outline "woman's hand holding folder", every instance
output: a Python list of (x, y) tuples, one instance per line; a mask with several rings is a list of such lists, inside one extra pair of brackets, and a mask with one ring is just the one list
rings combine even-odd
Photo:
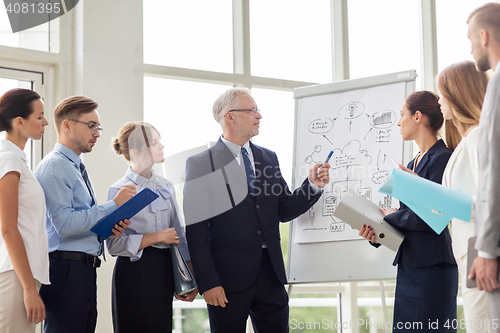
[(359, 235), (367, 240), (372, 242), (376, 242), (376, 236), (373, 230), (370, 226), (363, 225), (363, 226), (359, 231)]

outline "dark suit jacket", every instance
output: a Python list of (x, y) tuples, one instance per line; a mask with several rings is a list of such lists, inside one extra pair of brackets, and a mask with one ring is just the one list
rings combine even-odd
[[(286, 279), (280, 241), (279, 222), (290, 221), (307, 211), (320, 197), (322, 192), (316, 193), (306, 179), (298, 189), (291, 193), (281, 174), (277, 157), (274, 152), (250, 143), (255, 163), (256, 183), (256, 196), (247, 194), (248, 187), (243, 169), (238, 164), (225, 144), (220, 139), (214, 147), (188, 159), (186, 167), (186, 181), (184, 189), (184, 210), (186, 218), (186, 233), (195, 277), (201, 293), (220, 285), (228, 292), (246, 290), (255, 280), (260, 268), (263, 238), (264, 237), (276, 276), (282, 284), (287, 283)], [(227, 186), (233, 194), (235, 206), (227, 206), (229, 196), (227, 190), (220, 191)], [(244, 183), (245, 191), (243, 197), (237, 187)], [(221, 170), (225, 172), (221, 177), (216, 176)], [(213, 213), (207, 213), (212, 207), (216, 207)], [(192, 213), (202, 206), (199, 213)], [(211, 156), (215, 171), (212, 171)], [(225, 202), (227, 209), (222, 208)], [(210, 174), (216, 178), (210, 179)]]
[[(404, 233), (405, 238), (400, 246), (393, 264), (403, 263), (415, 267), (422, 267), (435, 265), (441, 263), (449, 263), (456, 266), (456, 263), (452, 252), (450, 232), (447, 227), (439, 236), (418, 216), (404, 204), (400, 202), (400, 207), (398, 211), (385, 217), (386, 221), (398, 228)], [(419, 176), (441, 184), (442, 179), (445, 167), (452, 153), (446, 146), (443, 140), (438, 140), (428, 151), (419, 162), (415, 171)], [(408, 168), (413, 169), (414, 159), (408, 164)]]

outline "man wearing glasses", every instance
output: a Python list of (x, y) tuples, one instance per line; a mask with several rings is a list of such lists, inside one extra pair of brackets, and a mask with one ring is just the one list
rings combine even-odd
[(215, 100), (213, 108), (214, 119), (221, 125), (223, 134), (215, 146), (188, 159), (186, 167), (186, 181), (184, 187), (184, 209), (187, 237), (195, 278), (207, 304), (211, 332), (242, 333), (246, 332), (246, 321), (250, 314), (255, 332), (288, 332), (288, 297), (284, 287), (287, 282), (280, 242), (279, 224), (294, 219), (308, 210), (321, 196), (323, 187), (329, 182), (329, 163), (319, 163), (309, 171), (309, 177), (292, 194), (281, 175), (278, 159), (274, 152), (253, 144), (249, 140), (258, 134), (262, 116), (247, 88), (232, 88)]
[[(74, 96), (65, 99), (56, 106), (54, 113), (54, 120), (59, 139), (52, 151), (44, 157), (34, 173), (45, 193), (47, 209), (47, 222), (46, 226), (48, 235), (51, 283), (40, 290), (40, 295), (46, 307), (45, 332), (94, 332), (97, 318), (96, 285), (96, 270), (100, 265), (99, 256), (104, 252), (103, 239), (89, 230), (100, 220), (109, 214), (137, 193), (135, 185), (125, 185), (119, 192), (114, 199), (101, 205), (97, 205), (95, 194), (86, 170), (80, 158), (80, 154), (91, 152), (102, 131), (97, 110), (98, 104), (91, 99), (81, 96)], [(126, 219), (115, 226), (112, 237), (119, 237), (130, 222)]]

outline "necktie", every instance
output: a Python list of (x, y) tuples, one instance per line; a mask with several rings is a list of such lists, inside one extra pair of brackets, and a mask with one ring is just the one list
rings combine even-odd
[(247, 182), (249, 186), (251, 194), (255, 194), (255, 177), (251, 163), (249, 157), (247, 150), (243, 147), (241, 149), (241, 156), (242, 156), (245, 168), (246, 178), (247, 176)]
[(92, 186), (89, 179), (88, 174), (85, 167), (83, 163), (80, 163), (80, 168), (81, 174), (85, 182), (90, 195), (92, 199), (91, 207), (92, 205), (93, 207), (96, 203), (96, 202), (93, 191)]
[[(92, 199), (91, 207), (95, 205), (96, 203), (94, 192), (88, 176), (88, 174), (85, 167), (83, 163), (80, 163), (80, 168), (81, 174), (85, 182), (90, 195)], [(101, 252), (104, 256), (104, 245), (103, 243), (104, 239), (102, 236), (98, 236), (98, 238), (100, 245), (100, 254)]]

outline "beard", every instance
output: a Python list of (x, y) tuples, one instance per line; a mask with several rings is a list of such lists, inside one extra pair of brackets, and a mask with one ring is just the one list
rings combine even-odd
[(488, 58), (486, 53), (482, 53), (475, 62), (476, 64), (476, 68), (478, 71), (485, 72), (489, 70), (491, 68), (489, 62)]
[(259, 129), (251, 128), (249, 128), (242, 126), (241, 127), (235, 128), (234, 131), (240, 138), (245, 138), (248, 140), (253, 137), (258, 135), (259, 133)]
[(88, 144), (90, 143), (88, 142), (85, 144), (80, 140), (77, 138), (73, 138), (72, 140), (75, 147), (82, 153), (88, 153), (92, 151), (92, 145)]

